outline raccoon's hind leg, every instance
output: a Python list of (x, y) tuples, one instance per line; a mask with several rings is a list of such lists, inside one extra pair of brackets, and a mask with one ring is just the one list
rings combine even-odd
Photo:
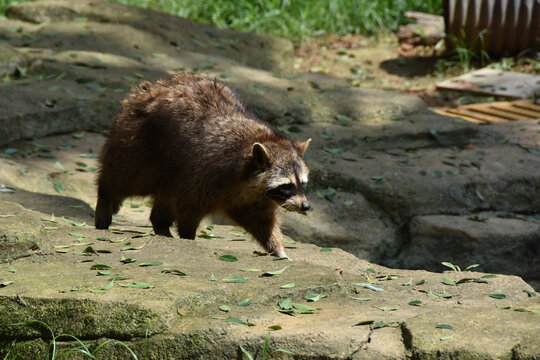
[(154, 203), (150, 217), (150, 220), (152, 224), (155, 234), (170, 237), (172, 237), (170, 230), (174, 220), (174, 215), (171, 208), (166, 202), (156, 199), (154, 199)]
[(264, 248), (270, 254), (280, 257), (288, 257), (285, 252), (282, 240), (282, 235), (279, 227), (280, 225), (275, 213), (276, 209), (273, 204), (261, 203), (232, 209), (228, 210), (228, 215), (236, 222), (246, 230), (252, 234), (255, 238)]
[(95, 227), (98, 229), (107, 229), (111, 225), (112, 219), (112, 215), (118, 212), (120, 208), (123, 199), (119, 198), (111, 197), (107, 192), (103, 190), (101, 184), (98, 191), (98, 198), (95, 213)]

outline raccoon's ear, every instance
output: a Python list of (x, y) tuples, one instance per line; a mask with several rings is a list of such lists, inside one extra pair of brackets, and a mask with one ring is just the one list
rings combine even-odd
[(254, 143), (253, 147), (252, 148), (251, 155), (255, 163), (259, 168), (264, 169), (268, 168), (271, 166), (272, 162), (272, 158), (266, 147), (262, 144), (260, 143)]
[(302, 142), (297, 142), (296, 145), (298, 155), (302, 158), (309, 146), (311, 141), (311, 138), (308, 139)]

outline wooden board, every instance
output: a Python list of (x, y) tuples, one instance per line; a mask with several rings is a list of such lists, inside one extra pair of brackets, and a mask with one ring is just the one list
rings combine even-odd
[(437, 84), (437, 88), (449, 90), (464, 91), (489, 95), (523, 99), (530, 98), (540, 97), (540, 75), (511, 72), (487, 68), (484, 68), (479, 70), (450, 79)]
[(482, 123), (489, 123), (513, 121), (537, 119), (540, 119), (540, 103), (536, 103), (530, 100), (518, 100), (510, 102), (498, 102), (475, 104), (466, 105), (455, 108), (439, 108), (433, 109), (436, 113), (452, 117), (459, 117), (471, 122)]

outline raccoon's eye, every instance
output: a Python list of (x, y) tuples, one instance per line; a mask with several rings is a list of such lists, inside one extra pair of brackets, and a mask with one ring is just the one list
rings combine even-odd
[(291, 183), (287, 184), (281, 185), (278, 187), (280, 193), (287, 196), (288, 197), (293, 193), (294, 189), (294, 185)]
[(306, 190), (307, 184), (308, 183), (304, 182), (301, 184), (302, 190), (304, 193)]
[(269, 196), (273, 199), (277, 201), (282, 201), (286, 200), (292, 196), (294, 191), (294, 185), (289, 183), (290, 184), (287, 184), (281, 185), (275, 188), (268, 191)]

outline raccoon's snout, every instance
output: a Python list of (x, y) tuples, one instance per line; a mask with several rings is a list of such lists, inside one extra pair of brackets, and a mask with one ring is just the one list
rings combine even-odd
[(311, 204), (310, 206), (309, 202), (305, 201), (306, 202), (302, 202), (300, 207), (300, 211), (304, 212), (309, 210), (311, 208)]

